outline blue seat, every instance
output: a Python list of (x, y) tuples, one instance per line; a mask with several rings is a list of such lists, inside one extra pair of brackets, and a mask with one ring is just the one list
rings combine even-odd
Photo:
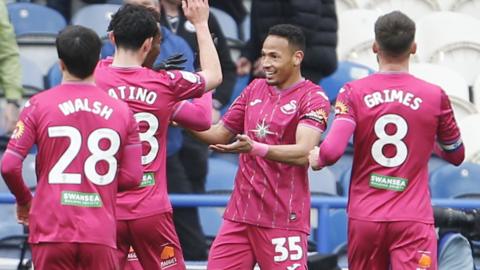
[(44, 77), (41, 69), (34, 62), (27, 58), (20, 55), (20, 61), (22, 72), (22, 85), (24, 89), (24, 96), (29, 97), (45, 89), (44, 84)]
[(210, 157), (208, 161), (208, 173), (206, 179), (206, 183), (205, 188), (206, 192), (213, 193), (230, 193), (233, 189), (235, 176), (237, 171), (238, 165), (225, 159)]
[(331, 103), (335, 101), (339, 91), (345, 83), (358, 79), (362, 78), (374, 72), (374, 70), (364, 65), (349, 61), (339, 61), (337, 70), (332, 74), (327, 77), (323, 78), (320, 82), (321, 87), (323, 88), (327, 95)]
[(80, 9), (76, 12), (72, 18), (72, 25), (81, 25), (92, 29), (98, 34), (100, 38), (105, 39), (107, 38), (107, 29), (109, 24), (111, 20), (112, 15), (118, 10), (121, 5), (115, 4), (91, 4), (93, 5), (88, 5)]
[(39, 4), (27, 3), (20, 3), (12, 3), (7, 5), (10, 18), (15, 30), (15, 34), (19, 37), (28, 35), (33, 36), (56, 36), (60, 30), (62, 30), (67, 24), (65, 18), (60, 13), (55, 10)]
[(347, 241), (347, 227), (348, 219), (347, 214), (345, 209), (331, 209), (329, 217), (329, 235), (328, 242), (331, 252), (337, 252), (344, 246)]
[(218, 22), (222, 31), (230, 46), (234, 46), (233, 47), (241, 45), (242, 43), (239, 37), (239, 31), (238, 26), (234, 19), (229, 14), (222, 10), (214, 7), (210, 7), (210, 10)]
[(467, 162), (465, 162), (457, 167), (450, 165), (451, 164), (440, 167), (431, 173), (430, 180), (430, 189), (432, 198), (452, 198), (469, 195), (480, 194), (480, 165)]
[(46, 88), (51, 88), (60, 84), (63, 76), (58, 63), (55, 63), (49, 70), (46, 76), (45, 82), (46, 86)]
[(310, 167), (308, 171), (309, 185), (311, 195), (337, 195), (337, 187), (336, 183), (337, 183), (335, 175), (329, 168), (324, 168), (319, 171), (313, 171)]
[(204, 234), (209, 238), (214, 238), (217, 234), (220, 227), (222, 223), (223, 218), (222, 218), (224, 210), (224, 208), (202, 207), (198, 207), (200, 221)]

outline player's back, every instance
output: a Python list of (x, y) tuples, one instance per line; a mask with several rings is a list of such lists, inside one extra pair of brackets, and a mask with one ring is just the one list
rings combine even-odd
[(426, 222), (432, 222), (433, 218), (428, 187), (428, 161), (432, 152), (440, 121), (442, 99), (447, 97), (439, 87), (418, 79), (407, 73), (376, 73), (366, 78), (345, 84), (343, 97), (338, 100), (336, 108), (338, 114), (347, 113), (348, 109), (353, 109), (356, 126), (354, 134), (354, 159), (349, 196), (349, 216), (356, 218), (374, 220), (418, 220)]
[[(37, 232), (30, 235), (31, 242), (86, 242), (104, 244), (115, 248), (115, 199), (118, 187), (117, 179), (119, 162), (121, 158), (121, 150), (135, 125), (132, 115), (126, 105), (110, 97), (93, 84), (81, 83), (66, 83), (36, 95), (28, 101), (23, 112), (25, 121), (31, 121), (28, 126), (34, 126), (32, 130), (20, 130), (26, 126), (20, 122), (15, 137), (20, 143), (20, 136), (31, 136), (33, 132), (36, 142), (25, 143), (25, 148), (32, 143), (37, 143), (38, 153), (36, 157), (37, 186), (30, 216), (31, 230)], [(18, 144), (14, 146), (21, 152), (28, 151)]]
[(144, 177), (139, 190), (119, 193), (117, 205), (119, 219), (128, 219), (145, 217), (172, 210), (167, 194), (166, 177), (166, 136), (167, 130), (174, 105), (181, 100), (201, 96), (205, 90), (205, 81), (196, 74), (182, 71), (158, 72), (142, 67), (135, 67), (125, 68), (112, 66), (112, 57), (99, 61), (95, 71), (95, 80), (97, 85), (113, 97), (125, 101), (134, 114), (139, 125), (140, 137), (142, 144), (142, 164), (144, 168)]

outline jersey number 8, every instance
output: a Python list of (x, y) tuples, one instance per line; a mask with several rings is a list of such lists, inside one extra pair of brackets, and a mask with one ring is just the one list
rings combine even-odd
[[(405, 119), (400, 116), (396, 114), (387, 114), (380, 117), (375, 123), (374, 129), (375, 133), (378, 138), (373, 144), (371, 149), (371, 153), (375, 161), (379, 164), (385, 167), (395, 167), (399, 166), (404, 163), (406, 159), (408, 154), (408, 150), (406, 145), (403, 140), (407, 134), (408, 130), (408, 125)], [(389, 144), (394, 145), (396, 149), (396, 154), (391, 157), (386, 157), (383, 152), (383, 147)], [(396, 128), (396, 132), (393, 134), (387, 134), (385, 129), (388, 124), (393, 124)]]

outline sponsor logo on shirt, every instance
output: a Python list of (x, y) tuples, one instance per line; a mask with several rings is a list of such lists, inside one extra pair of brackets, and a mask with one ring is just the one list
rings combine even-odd
[(290, 102), (284, 105), (280, 108), (281, 112), (288, 115), (295, 113), (297, 108), (296, 103), (298, 102), (295, 100), (291, 100)]
[(268, 126), (265, 122), (265, 119), (263, 119), (261, 123), (257, 123), (256, 128), (250, 131), (254, 132), (256, 137), (260, 139), (263, 138), (264, 138), (268, 135), (276, 134), (275, 133), (270, 131), (269, 128), (269, 124)]
[(421, 254), (419, 259), (418, 262), (418, 268), (417, 266), (416, 270), (426, 270), (430, 268), (432, 263), (432, 259), (430, 255), (430, 252), (426, 251), (419, 251), (420, 255)]
[(24, 133), (25, 127), (24, 123), (21, 120), (16, 123), (16, 126), (11, 136), (12, 139), (17, 139), (21, 138)]
[(395, 191), (404, 191), (408, 184), (408, 180), (403, 178), (386, 176), (377, 174), (371, 174), (370, 179), (370, 187)]
[(87, 193), (72, 191), (62, 191), (61, 196), (61, 203), (62, 205), (66, 205), (84, 207), (102, 207), (103, 205), (100, 195), (96, 193)]
[(305, 114), (305, 118), (313, 120), (322, 124), (326, 122), (327, 116), (327, 115), (326, 111), (322, 109), (318, 109)]
[(257, 105), (258, 104), (262, 102), (262, 100), (260, 99), (256, 99), (252, 101), (248, 104), (251, 106)]
[(335, 106), (335, 113), (338, 114), (347, 114), (348, 112), (349, 111), (347, 106), (341, 101), (338, 101), (337, 99)]
[(142, 180), (140, 184), (140, 187), (153, 186), (155, 183), (154, 173), (152, 172), (147, 172), (149, 173), (144, 173), (143, 176)]
[(199, 76), (193, 73), (185, 71), (180, 71), (181, 74), (183, 79), (184, 79), (191, 83), (200, 83), (200, 79)]
[(138, 260), (138, 258), (132, 246), (130, 246), (129, 252), (127, 256), (127, 260), (129, 261), (133, 261)]
[(168, 244), (164, 246), (160, 256), (161, 262), (161, 269), (163, 269), (177, 264), (177, 260), (175, 256), (175, 250), (173, 246), (169, 244)]

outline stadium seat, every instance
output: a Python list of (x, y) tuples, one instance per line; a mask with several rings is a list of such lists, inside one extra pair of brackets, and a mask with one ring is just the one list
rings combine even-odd
[(468, 239), (463, 236), (462, 234), (454, 232), (449, 232), (444, 235), (443, 234), (439, 240), (438, 249), (438, 270), (470, 270), (475, 269), (473, 256), (471, 247)]
[(344, 197), (348, 197), (349, 193), (349, 189), (351, 177), (352, 170), (351, 168), (347, 170), (342, 174), (342, 175), (340, 179), (341, 186), (343, 190), (343, 195)]
[(369, 9), (374, 9), (379, 11), (382, 13), (387, 13), (396, 10), (402, 11), (404, 13), (414, 20), (416, 20), (424, 16), (437, 11), (441, 11), (440, 3), (435, 0), (367, 0), (365, 7)]
[(337, 192), (336, 178), (334, 174), (328, 167), (318, 171), (313, 171), (310, 167), (308, 170), (309, 186), (311, 195), (338, 195)]
[(412, 63), (409, 70), (411, 74), (419, 78), (431, 83), (435, 84), (439, 86), (450, 96), (455, 96), (464, 100), (469, 101), (470, 99), (469, 93), (468, 84), (464, 77), (456, 71), (448, 67), (437, 64), (429, 63)]
[(42, 72), (40, 68), (31, 60), (21, 56), (20, 58), (20, 62), (22, 70), (22, 85), (24, 89), (24, 96), (29, 97), (45, 89), (44, 84), (44, 77)]
[(250, 14), (247, 14), (244, 19), (241, 25), (241, 31), (242, 31), (240, 36), (242, 40), (246, 42), (247, 41), (250, 39), (251, 35), (251, 18)]
[(216, 236), (221, 225), (222, 224), (224, 208), (204, 207), (200, 207), (198, 208), (199, 212), (199, 216), (201, 225), (205, 236), (211, 240)]
[(347, 214), (345, 209), (331, 209), (329, 217), (329, 236), (328, 243), (330, 247), (330, 252), (336, 253), (346, 244), (347, 240), (347, 227), (348, 219)]
[(45, 80), (45, 84), (46, 88), (51, 88), (60, 84), (62, 80), (62, 73), (60, 69), (60, 67), (58, 63), (55, 63), (49, 70), (46, 76)]
[(378, 12), (373, 10), (359, 9), (350, 9), (352, 10), (347, 10), (338, 15), (338, 40), (337, 53), (340, 60), (348, 60), (365, 65), (377, 71), (378, 68), (375, 55), (371, 49), (374, 41), (374, 23), (381, 14)]
[(235, 176), (237, 171), (238, 166), (231, 162), (223, 159), (211, 157), (208, 160), (208, 173), (206, 178), (206, 182), (205, 189), (207, 193), (230, 193), (233, 189)]
[(81, 25), (92, 29), (103, 39), (107, 39), (107, 29), (111, 19), (111, 16), (118, 10), (121, 5), (113, 4), (91, 4), (83, 7), (76, 12), (73, 16), (71, 21), (73, 25)]
[(432, 172), (430, 179), (430, 189), (432, 198), (454, 198), (460, 196), (464, 196), (468, 194), (480, 194), (480, 178), (478, 177), (480, 174), (480, 165), (467, 162), (465, 162), (457, 167), (451, 165), (447, 165), (439, 168)]
[(479, 6), (480, 8), (479, 2), (476, 0), (465, 0), (461, 1), (450, 1), (452, 2), (448, 9), (453, 12), (460, 13), (472, 16), (478, 18), (476, 19), (480, 19)]
[(479, 72), (476, 77), (475, 81), (472, 88), (473, 97), (473, 101), (476, 107), (480, 110), (480, 72)]
[(417, 23), (417, 57), (420, 61), (439, 64), (450, 68), (459, 72), (466, 80), (469, 85), (473, 85), (475, 79), (478, 73), (478, 61), (480, 57), (480, 32), (477, 30), (480, 29), (480, 20), (470, 16), (459, 13), (449, 12), (436, 12), (421, 18)]
[(354, 9), (358, 9), (359, 7), (359, 2), (358, 4), (357, 0), (336, 0), (335, 2), (337, 15), (338, 14), (340, 14), (347, 10)]
[(7, 5), (10, 18), (15, 30), (17, 38), (24, 36), (37, 36), (55, 37), (61, 29), (62, 29), (67, 25), (64, 17), (57, 11), (43, 5), (31, 3), (24, 3), (20, 2), (18, 3), (12, 3)]
[(480, 144), (478, 139), (480, 132), (480, 125), (479, 127), (480, 120), (480, 114), (473, 114), (460, 119), (458, 122), (463, 142), (465, 146), (465, 160), (476, 163), (480, 163)]
[(338, 92), (343, 85), (348, 82), (365, 77), (374, 72), (375, 71), (367, 66), (350, 61), (339, 61), (338, 64), (337, 70), (332, 74), (327, 77), (323, 78), (320, 82), (321, 87), (323, 88), (332, 104), (335, 102)]
[(238, 26), (234, 19), (227, 13), (224, 11), (220, 9), (212, 7), (210, 7), (210, 10), (217, 20), (220, 26), (222, 31), (225, 36), (230, 47), (240, 47), (243, 43), (240, 39)]

